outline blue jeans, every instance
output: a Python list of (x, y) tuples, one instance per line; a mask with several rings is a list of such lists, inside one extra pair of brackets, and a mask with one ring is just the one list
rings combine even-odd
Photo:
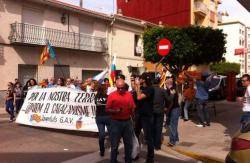
[(98, 128), (99, 136), (99, 144), (100, 152), (103, 153), (105, 152), (104, 142), (105, 140), (105, 125), (107, 128), (109, 134), (110, 130), (110, 122), (111, 120), (109, 116), (97, 116), (96, 119), (96, 123)]
[(241, 130), (243, 130), (248, 122), (250, 122), (250, 112), (243, 112), (243, 114), (241, 116), (241, 122), (240, 120), (241, 124)]
[(6, 106), (6, 112), (10, 115), (10, 119), (13, 120), (14, 116), (15, 118), (14, 113), (14, 109), (13, 100), (6, 100), (5, 104)]
[(184, 110), (184, 117), (185, 119), (189, 119), (188, 113), (188, 109), (192, 103), (191, 101), (187, 100), (185, 101)]
[(121, 121), (117, 120), (111, 120), (110, 132), (111, 146), (111, 158), (110, 163), (117, 163), (117, 155), (119, 142), (122, 137), (125, 149), (125, 163), (132, 163), (132, 156), (131, 158), (132, 150), (132, 140), (133, 132), (132, 121), (130, 120)]
[(207, 101), (205, 100), (197, 100), (196, 103), (197, 103), (196, 107), (197, 105), (197, 110), (199, 122), (202, 124), (205, 124), (205, 122), (208, 124), (210, 124), (210, 118), (209, 111), (206, 105), (207, 105)]
[(153, 132), (153, 140), (155, 149), (161, 149), (162, 132), (163, 124), (164, 116), (163, 112), (162, 114), (158, 114), (154, 113), (153, 120), (153, 128), (152, 126)]
[(171, 110), (170, 117), (170, 121), (169, 128), (170, 134), (169, 132), (170, 143), (174, 145), (175, 145), (178, 140), (179, 142), (178, 129), (178, 124), (180, 113), (180, 108), (174, 108)]

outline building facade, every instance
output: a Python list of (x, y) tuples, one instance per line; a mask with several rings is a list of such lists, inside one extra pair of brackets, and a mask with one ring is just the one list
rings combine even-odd
[(161, 24), (173, 26), (177, 26), (182, 27), (191, 25), (208, 26), (216, 28), (219, 22), (221, 22), (221, 14), (218, 13), (218, 5), (222, 3), (221, 0), (162, 0), (146, 0), (148, 1), (142, 0), (117, 0), (117, 11), (121, 13), (126, 16), (142, 19), (156, 24)]
[[(143, 56), (141, 36), (145, 27), (147, 27), (147, 22), (117, 15), (112, 16), (88, 10), (54, 0), (29, 0), (25, 1), (19, 0), (2, 0), (0, 3), (0, 20), (1, 24), (0, 37), (0, 74), (3, 78), (0, 84), (0, 90), (6, 90), (8, 81), (13, 82), (15, 78), (19, 78), (23, 85), (28, 79), (33, 78), (39, 81), (51, 77), (77, 78), (80, 80), (84, 80), (97, 74), (106, 69), (110, 68), (111, 59), (114, 55), (117, 59), (117, 69), (127, 76), (133, 73), (138, 73), (143, 65)], [(56, 59), (50, 59), (43, 65), (39, 65), (40, 56), (47, 41), (51, 43), (55, 50), (56, 55)]]
[[(111, 56), (110, 58), (115, 57), (116, 59), (116, 66), (117, 70), (122, 72), (126, 77), (128, 77), (133, 74), (138, 75), (145, 71), (144, 65), (143, 52), (142, 34), (144, 30), (148, 25), (145, 24), (145, 22), (138, 19), (134, 19), (126, 17), (119, 15), (115, 15), (113, 19), (113, 24), (111, 30), (113, 30), (109, 33), (110, 37), (109, 36), (111, 43), (110, 47), (111, 53), (110, 52)], [(129, 82), (130, 78), (126, 81)], [(154, 24), (148, 24), (151, 26)]]
[(238, 21), (234, 21), (230, 22), (220, 23), (219, 28), (223, 30), (223, 32), (227, 35), (226, 38), (227, 43), (226, 44), (226, 52), (225, 57), (226, 61), (231, 62), (239, 63), (241, 65), (240, 74), (239, 73), (240, 76), (244, 74), (245, 73), (249, 73), (250, 71), (250, 54), (248, 49), (250, 41), (249, 42), (250, 38), (249, 27), (246, 27), (246, 25)]

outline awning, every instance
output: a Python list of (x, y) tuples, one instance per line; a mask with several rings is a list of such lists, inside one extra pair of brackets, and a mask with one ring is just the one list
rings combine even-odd
[(241, 4), (242, 5), (250, 12), (250, 4), (249, 0), (238, 0)]

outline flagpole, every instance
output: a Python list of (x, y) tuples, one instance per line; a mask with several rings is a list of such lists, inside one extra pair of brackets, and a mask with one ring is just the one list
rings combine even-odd
[(59, 65), (59, 68), (62, 74), (64, 79), (65, 79), (65, 76), (63, 70), (61, 66), (62, 66), (56, 56), (55, 59), (56, 60), (58, 65)]
[[(59, 61), (57, 57), (56, 56), (55, 54), (55, 59), (57, 63), (59, 66), (60, 71), (61, 71), (63, 78), (65, 78), (65, 76), (63, 70), (61, 66), (62, 66)], [(46, 41), (48, 45), (49, 43), (52, 48), (53, 46), (52, 47), (50, 43), (49, 42), (49, 40), (46, 40)]]

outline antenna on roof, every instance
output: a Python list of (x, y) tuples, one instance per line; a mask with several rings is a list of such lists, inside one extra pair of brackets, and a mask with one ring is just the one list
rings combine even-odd
[(82, 9), (83, 7), (83, 0), (80, 0), (79, 5)]

